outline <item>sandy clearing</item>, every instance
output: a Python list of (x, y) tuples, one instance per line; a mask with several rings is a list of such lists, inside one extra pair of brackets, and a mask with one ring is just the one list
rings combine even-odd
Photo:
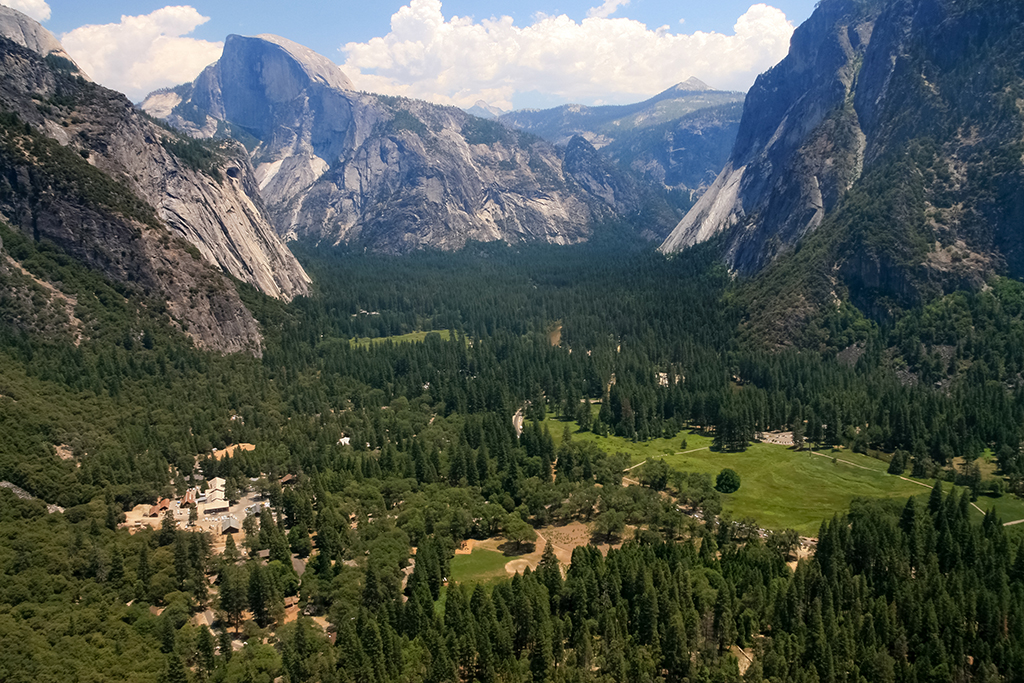
[(232, 444), (223, 449), (213, 451), (213, 459), (220, 460), (225, 457), (232, 457), (238, 450), (247, 451), (253, 451), (256, 446), (250, 443), (242, 443), (238, 444)]

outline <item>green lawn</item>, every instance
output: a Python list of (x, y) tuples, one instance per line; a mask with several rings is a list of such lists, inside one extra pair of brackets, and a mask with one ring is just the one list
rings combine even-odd
[(367, 337), (353, 339), (352, 344), (359, 346), (368, 347), (372, 344), (382, 343), (386, 341), (397, 343), (422, 342), (428, 334), (435, 332), (440, 335), (441, 339), (446, 341), (450, 339), (450, 330), (431, 330), (429, 331), (419, 331), (406, 334), (375, 338)]
[(746, 451), (739, 453), (719, 453), (708, 450), (665, 457), (666, 462), (675, 468), (716, 474), (727, 466), (740, 474), (742, 484), (737, 492), (723, 496), (723, 506), (736, 518), (753, 517), (762, 526), (768, 528), (793, 528), (805, 535), (815, 535), (823, 519), (848, 508), (851, 501), (858, 497), (892, 497), (905, 498), (927, 492), (925, 488), (886, 474), (884, 464), (866, 457), (844, 452), (835, 454), (839, 458), (871, 469), (863, 469), (806, 452), (797, 452), (781, 446), (766, 444), (752, 444)]
[[(762, 527), (775, 529), (792, 528), (805, 535), (816, 535), (821, 521), (847, 509), (852, 499), (860, 497), (886, 497), (903, 499), (929, 492), (926, 487), (887, 474), (887, 464), (879, 460), (847, 451), (817, 451), (853, 464), (833, 463), (831, 458), (795, 451), (782, 446), (757, 443), (740, 453), (720, 453), (709, 450), (712, 438), (684, 432), (671, 439), (656, 439), (640, 444), (618, 437), (600, 437), (588, 432), (577, 432), (577, 425), (548, 418), (549, 430), (559, 443), (566, 423), (570, 425), (573, 439), (592, 441), (609, 453), (622, 452), (629, 455), (634, 465), (647, 459), (661, 457), (673, 468), (715, 475), (727, 466), (740, 474), (742, 485), (736, 493), (723, 496), (723, 507), (736, 519), (747, 517), (755, 518)], [(1024, 501), (1008, 496), (993, 498), (982, 496), (976, 503), (982, 510), (994, 507), (1004, 522), (1024, 518)], [(681, 452), (683, 438), (687, 443), (687, 452)], [(930, 488), (934, 481), (921, 481)]]
[(472, 553), (455, 555), (450, 562), (450, 580), (460, 583), (483, 583), (506, 577), (505, 564), (510, 560), (500, 552), (482, 549), (474, 549)]

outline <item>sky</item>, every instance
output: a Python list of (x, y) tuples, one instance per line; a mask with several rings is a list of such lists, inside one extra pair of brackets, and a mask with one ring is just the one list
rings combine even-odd
[(360, 90), (406, 96), (468, 108), (480, 99), (503, 109), (556, 106), (563, 103), (618, 104), (642, 100), (693, 76), (716, 88), (745, 91), (758, 75), (785, 57), (793, 29), (811, 14), (816, 0), (715, 0), (490, 0), (418, 0), (319, 2), (305, 0), (194, 0), (185, 6), (147, 0), (0, 0), (44, 23), (91, 78), (138, 101), (153, 90), (190, 81), (219, 57), (226, 35), (275, 33), (307, 46), (336, 62)]

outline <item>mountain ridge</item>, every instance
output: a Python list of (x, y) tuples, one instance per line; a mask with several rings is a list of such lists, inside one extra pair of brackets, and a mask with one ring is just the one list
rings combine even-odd
[[(596, 225), (617, 217), (612, 206), (571, 179), (563, 166), (562, 152), (539, 139), (469, 115), (460, 109), (400, 98), (351, 91), (310, 79), (279, 47), (257, 37), (228, 36), (221, 59), (206, 69), (193, 83), (150, 95), (142, 107), (197, 138), (233, 137), (247, 144), (261, 190), (279, 235), (331, 244), (356, 241), (374, 249), (399, 252), (428, 246), (446, 249), (458, 248), (470, 240), (543, 241), (565, 245), (586, 240)], [(670, 211), (656, 210), (655, 234), (668, 234)]]
[[(0, 36), (0, 69), (6, 76), (0, 84), (3, 147), (0, 159), (4, 172), (0, 187), (0, 213), (14, 227), (38, 240), (48, 240), (70, 255), (125, 286), (165, 301), (169, 315), (198, 345), (226, 352), (262, 353), (260, 328), (223, 272), (256, 286), (268, 295), (288, 299), (308, 292), (309, 278), (269, 225), (245, 152), (233, 143), (212, 146), (194, 142), (147, 119), (122, 95), (88, 81), (71, 60), (54, 59), (53, 36), (38, 43), (48, 50), (47, 56)], [(37, 35), (50, 35), (42, 27), (35, 23)], [(23, 16), (19, 25), (33, 21)]]
[[(790, 56), (758, 79), (747, 100), (736, 147), (727, 167), (660, 248), (667, 254), (710, 239), (720, 240), (727, 265), (737, 274), (757, 276), (748, 286), (749, 296), (792, 298), (786, 333), (768, 314), (756, 316), (762, 328), (775, 328), (779, 339), (791, 336), (795, 319), (847, 300), (874, 319), (894, 321), (902, 312), (959, 289), (980, 290), (995, 274), (1024, 275), (1024, 243), (1019, 226), (1024, 220), (1024, 107), (1020, 107), (1024, 67), (1024, 37), (1017, 28), (1024, 23), (1024, 10), (1011, 1), (982, 4), (964, 0), (880, 0), (873, 2), (826, 0), (794, 35)], [(781, 315), (777, 302), (763, 307)], [(810, 69), (828, 63), (832, 69)]]

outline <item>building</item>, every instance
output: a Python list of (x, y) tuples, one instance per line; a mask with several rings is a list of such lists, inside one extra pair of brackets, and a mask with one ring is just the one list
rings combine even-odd
[(227, 501), (220, 501), (216, 502), (210, 502), (204, 510), (204, 514), (210, 515), (211, 514), (222, 514), (229, 511), (229, 507)]
[(163, 512), (170, 508), (170, 500), (165, 498), (159, 501), (156, 505), (152, 506), (146, 516), (153, 517), (157, 517)]
[(209, 489), (214, 490), (218, 490), (223, 491), (226, 483), (224, 479), (219, 477), (215, 477), (208, 481), (208, 485)]
[(238, 533), (241, 529), (240, 525), (235, 517), (226, 517), (221, 524), (221, 534), (229, 534)]
[(181, 503), (182, 507), (188, 507), (195, 506), (197, 502), (196, 499), (197, 490), (194, 488), (190, 488), (183, 497)]
[(287, 474), (280, 479), (280, 483), (282, 486), (291, 484), (295, 483), (297, 479), (293, 474)]

